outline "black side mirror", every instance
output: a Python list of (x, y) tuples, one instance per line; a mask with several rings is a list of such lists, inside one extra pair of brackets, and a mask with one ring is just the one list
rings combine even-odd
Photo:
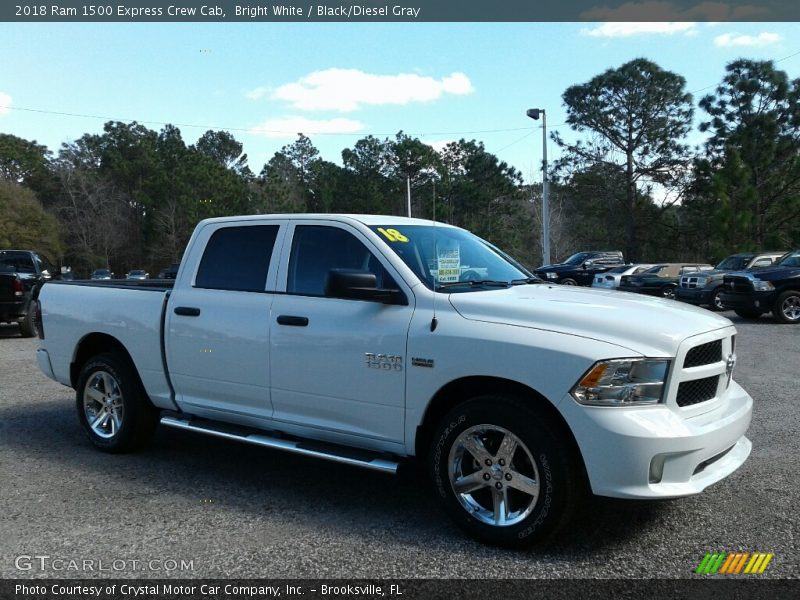
[(595, 263), (594, 262), (593, 260), (587, 260), (583, 263), (583, 267), (586, 269), (593, 267)]
[(331, 269), (327, 274), (324, 292), (326, 297), (372, 301), (397, 305), (407, 305), (408, 301), (401, 290), (377, 288), (377, 279), (374, 273), (367, 271), (348, 269)]

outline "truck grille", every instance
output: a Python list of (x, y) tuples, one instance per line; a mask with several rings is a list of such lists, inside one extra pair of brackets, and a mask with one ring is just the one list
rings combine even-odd
[(697, 276), (683, 276), (680, 280), (680, 287), (686, 289), (695, 289), (697, 286)]
[(697, 346), (689, 350), (684, 361), (684, 368), (689, 368), (711, 364), (722, 361), (722, 340), (716, 340), (711, 342)]
[(734, 276), (724, 276), (724, 287), (729, 291), (736, 293), (748, 293), (752, 291), (752, 285), (750, 280), (746, 277)]
[(695, 380), (681, 382), (678, 389), (676, 403), (681, 407), (685, 407), (695, 405), (713, 399), (716, 395), (719, 376), (716, 375), (711, 377)]

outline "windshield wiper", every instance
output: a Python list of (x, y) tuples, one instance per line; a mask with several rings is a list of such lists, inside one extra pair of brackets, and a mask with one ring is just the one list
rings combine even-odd
[(534, 284), (545, 283), (544, 280), (537, 277), (527, 277), (529, 278), (516, 279), (509, 282), (512, 285), (519, 285)]
[(460, 286), (479, 287), (477, 286), (498, 287), (508, 287), (513, 284), (507, 281), (491, 280), (467, 280), (465, 281), (459, 281), (440, 283), (436, 286), (436, 290)]

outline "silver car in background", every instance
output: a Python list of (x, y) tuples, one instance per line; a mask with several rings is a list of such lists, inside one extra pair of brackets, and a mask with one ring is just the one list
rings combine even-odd
[(605, 272), (597, 274), (592, 281), (592, 288), (616, 289), (619, 287), (622, 275), (631, 275), (640, 273), (655, 265), (652, 264), (645, 264), (635, 264), (621, 265), (613, 268)]

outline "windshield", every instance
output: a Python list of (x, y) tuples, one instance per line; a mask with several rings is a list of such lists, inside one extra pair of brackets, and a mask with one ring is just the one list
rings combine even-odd
[(464, 230), (447, 227), (436, 227), (420, 225), (387, 225), (371, 227), (419, 278), (429, 289), (442, 290), (446, 288), (448, 292), (477, 290), (500, 284), (504, 286), (529, 281), (532, 275), (505, 254), (480, 238)]
[(658, 274), (662, 272), (662, 271), (666, 271), (668, 267), (668, 265), (656, 265), (644, 271), (643, 273), (648, 274)]
[(563, 264), (572, 265), (578, 265), (582, 264), (585, 260), (589, 258), (590, 253), (585, 252), (581, 252), (573, 255), (568, 258)]
[(94, 271), (95, 275), (97, 275), (102, 276), (111, 274), (110, 273), (110, 271), (106, 269), (98, 269)]
[(800, 251), (795, 251), (780, 260), (777, 264), (781, 266), (788, 267), (800, 267)]
[(732, 256), (725, 259), (716, 266), (716, 269), (723, 270), (744, 270), (751, 257)]
[(608, 274), (615, 274), (624, 273), (628, 270), (634, 268), (630, 265), (620, 265), (622, 266), (618, 266), (611, 269), (606, 272)]

